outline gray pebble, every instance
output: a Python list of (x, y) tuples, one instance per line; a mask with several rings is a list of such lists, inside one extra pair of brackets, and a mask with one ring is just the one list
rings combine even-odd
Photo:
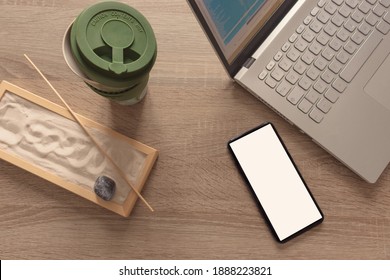
[(116, 188), (116, 184), (114, 180), (108, 177), (103, 175), (104, 176), (99, 176), (95, 182), (94, 189), (95, 194), (104, 200), (108, 201), (111, 200), (115, 192)]

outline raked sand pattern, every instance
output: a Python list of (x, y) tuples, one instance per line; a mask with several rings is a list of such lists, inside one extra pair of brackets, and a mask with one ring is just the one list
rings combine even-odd
[[(131, 190), (115, 169), (99, 151), (77, 123), (7, 91), (0, 102), (0, 149), (25, 160), (39, 167), (45, 171), (52, 173), (67, 181), (77, 184), (92, 191), (96, 179), (102, 174), (115, 180), (117, 188), (112, 200), (117, 203), (122, 204)], [(111, 137), (95, 129), (89, 128), (90, 132), (97, 141), (121, 168), (132, 183), (136, 183), (146, 159), (146, 155), (134, 149), (125, 141)]]

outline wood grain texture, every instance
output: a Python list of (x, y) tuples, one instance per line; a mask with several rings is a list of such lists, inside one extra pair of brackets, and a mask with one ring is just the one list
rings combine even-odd
[[(94, 94), (67, 67), (61, 52), (62, 37), (67, 27), (83, 8), (96, 1), (38, 1), (0, 0), (1, 15), (0, 20), (0, 80), (6, 80), (59, 104), (61, 103), (23, 57), (26, 52), (58, 90), (74, 111), (159, 150), (160, 156), (142, 193), (155, 210), (153, 214), (138, 201), (131, 216), (125, 219), (84, 200), (4, 161), (0, 161), (0, 259), (390, 259), (390, 168), (386, 169), (378, 182), (372, 185), (364, 182), (331, 156), (236, 84), (230, 81), (184, 0), (156, 1), (134, 0), (128, 3), (143, 13), (153, 26), (158, 41), (158, 58), (151, 74), (148, 94), (143, 102), (131, 107), (123, 107)], [(226, 148), (228, 139), (265, 121), (274, 123), (325, 215), (324, 224), (283, 245), (278, 244), (272, 236)]]

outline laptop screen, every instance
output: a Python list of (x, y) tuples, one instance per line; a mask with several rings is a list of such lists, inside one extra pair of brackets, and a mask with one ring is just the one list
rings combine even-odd
[(276, 13), (280, 10), (285, 10), (286, 6), (290, 7), (297, 1), (285, 0), (188, 0), (199, 20), (214, 46), (228, 71), (231, 75), (238, 71), (230, 69), (238, 59), (243, 52), (259, 34), (268, 36), (277, 23), (282, 19), (286, 12), (282, 13)]

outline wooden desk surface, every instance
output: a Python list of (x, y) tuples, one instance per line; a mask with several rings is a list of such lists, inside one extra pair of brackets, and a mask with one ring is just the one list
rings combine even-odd
[[(61, 52), (62, 37), (67, 27), (83, 8), (97, 1), (21, 0), (0, 0), (0, 80), (6, 80), (60, 104), (59, 100), (23, 57), (26, 52), (64, 97), (74, 111), (160, 150), (160, 156), (142, 193), (156, 210), (153, 214), (138, 200), (131, 217), (125, 219), (16, 167), (0, 160), (0, 259), (390, 259), (390, 167), (386, 171), (375, 185), (366, 183), (292, 126), (229, 79), (184, 0), (170, 0), (150, 1), (140, 0), (126, 1), (145, 15), (155, 30), (158, 43), (158, 58), (152, 72), (149, 86), (150, 92), (142, 103), (131, 107), (122, 107), (96, 95), (68, 69)], [(274, 123), (325, 215), (324, 223), (284, 245), (279, 244), (274, 240), (258, 210), (252, 197), (229, 155), (226, 145), (228, 139), (265, 121)]]

